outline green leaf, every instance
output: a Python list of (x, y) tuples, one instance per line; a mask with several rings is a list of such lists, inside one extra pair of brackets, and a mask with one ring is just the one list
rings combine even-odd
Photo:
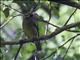
[[(39, 31), (39, 35), (42, 36), (45, 34), (45, 24), (46, 23), (42, 22), (39, 21), (38, 23)], [(41, 20), (43, 20), (43, 17), (39, 16), (38, 19)]]
[(7, 8), (3, 11), (5, 15), (7, 18), (9, 15), (9, 8)]

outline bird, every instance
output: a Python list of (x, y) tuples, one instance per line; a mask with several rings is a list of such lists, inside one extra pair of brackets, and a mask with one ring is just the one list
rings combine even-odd
[(23, 19), (22, 25), (25, 36), (27, 36), (28, 39), (38, 38), (36, 39), (37, 41), (34, 41), (34, 42), (36, 46), (36, 50), (39, 51), (41, 50), (41, 45), (39, 39), (38, 41), (39, 36), (39, 29), (36, 21), (37, 17), (36, 14), (30, 14), (29, 16), (25, 16), (24, 14)]
[[(26, 12), (30, 10), (26, 10), (28, 9), (26, 7), (26, 2), (22, 3), (21, 2), (17, 2), (17, 3), (20, 7), (22, 15), (23, 15), (22, 18), (22, 28), (25, 35), (28, 39), (26, 40), (34, 39), (34, 37), (37, 41), (32, 42), (34, 43), (36, 47), (35, 52), (34, 52), (29, 60), (32, 59), (33, 60), (34, 57), (34, 60), (39, 60), (37, 54), (37, 53), (41, 51), (41, 44), (38, 38), (39, 38), (39, 30), (38, 25), (36, 21), (38, 19), (37, 16), (39, 16), (34, 13), (33, 12), (34, 8), (29, 11), (31, 12), (30, 13)], [(15, 60), (16, 60), (18, 54), (20, 50), (23, 45), (24, 44), (20, 44), (20, 46), (18, 50), (14, 59)]]
[(24, 14), (23, 19), (22, 25), (25, 36), (27, 36), (28, 39), (38, 38), (36, 39), (37, 41), (34, 41), (34, 43), (36, 47), (35, 53), (33, 54), (32, 55), (28, 60), (39, 60), (38, 52), (42, 51), (41, 50), (41, 44), (39, 40), (38, 41), (39, 36), (39, 29), (36, 21), (37, 19), (37, 18), (36, 14), (30, 14), (29, 16), (25, 16)]

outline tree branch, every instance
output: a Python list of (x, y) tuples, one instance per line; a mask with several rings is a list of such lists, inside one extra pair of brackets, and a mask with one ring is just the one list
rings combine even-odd
[[(73, 7), (78, 8), (76, 9), (80, 9), (80, 4), (69, 0), (52, 0), (54, 2), (67, 5)], [(49, 1), (51, 0), (49, 0), (47, 0)]]
[[(60, 28), (58, 28), (53, 32), (49, 35), (46, 35), (39, 38), (40, 42), (41, 41), (47, 40), (53, 37), (66, 30), (71, 28), (80, 26), (80, 22), (75, 22), (77, 23), (74, 23), (64, 26)], [(8, 45), (15, 45), (23, 43), (23, 44), (26, 43), (37, 41), (34, 37), (33, 39), (22, 39), (19, 41), (1, 41), (0, 44), (1, 46)], [(79, 35), (80, 35), (80, 34), (79, 33)]]

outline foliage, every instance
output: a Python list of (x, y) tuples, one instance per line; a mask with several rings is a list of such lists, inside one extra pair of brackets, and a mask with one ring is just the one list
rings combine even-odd
[[(76, 37), (71, 45), (67, 54), (66, 53), (66, 49), (67, 50), (69, 45), (71, 41), (69, 41), (66, 45), (61, 47), (61, 48), (58, 49), (59, 46), (61, 45), (70, 38), (77, 34), (78, 33), (80, 34), (80, 26), (78, 27), (76, 27), (69, 30), (73, 30), (72, 31), (74, 30), (78, 32), (76, 32), (65, 31), (50, 39), (46, 41), (42, 41), (42, 48), (41, 57), (40, 55), (41, 60), (43, 59), (48, 60), (57, 60), (62, 59), (63, 55), (64, 57), (65, 53), (66, 55), (65, 59), (66, 60), (78, 60), (80, 59), (79, 55), (80, 57), (80, 36)], [(22, 16), (20, 12), (21, 12), (20, 8), (16, 2), (19, 2), (16, 0), (7, 0), (3, 1), (1, 1), (0, 4), (0, 18), (1, 16), (0, 26), (6, 22), (6, 21), (11, 20), (1, 29), (0, 30), (1, 30), (0, 35), (1, 33), (0, 37), (0, 41), (17, 41), (23, 38), (24, 36), (24, 34), (22, 28)], [(34, 5), (36, 6), (37, 4), (37, 8), (33, 11), (39, 15), (39, 19), (42, 20), (48, 21), (53, 24), (55, 24), (55, 25), (60, 27), (64, 25), (68, 19), (75, 9), (75, 8), (69, 6), (56, 3), (48, 1), (42, 1), (38, 2), (38, 0), (32, 0), (34, 1), (27, 0), (27, 3), (25, 4), (29, 4), (28, 5), (26, 9), (28, 9), (28, 12)], [(12, 60), (14, 58), (18, 48), (17, 44), (16, 46), (14, 45), (8, 45), (0, 47), (0, 59), (3, 60), (7, 60), (5, 59)], [(29, 58), (34, 51), (35, 47), (36, 46), (32, 43), (27, 43), (26, 45), (25, 43), (23, 47), (22, 47), (18, 57), (17, 60), (25, 60)], [(48, 24), (44, 22), (40, 22), (39, 20), (39, 28), (40, 36), (42, 36), (46, 34), (45, 32), (47, 31), (47, 35), (53, 32), (56, 28), (50, 25), (48, 25), (48, 30), (46, 26)], [(80, 22), (80, 12), (79, 14), (80, 10), (78, 8), (77, 10), (71, 18), (68, 23), (69, 24), (73, 23), (74, 22)], [(44, 58), (48, 56), (53, 52), (54, 52), (51, 56), (46, 59)], [(23, 0), (22, 2), (24, 3)], [(50, 17), (50, 22), (49, 20)]]

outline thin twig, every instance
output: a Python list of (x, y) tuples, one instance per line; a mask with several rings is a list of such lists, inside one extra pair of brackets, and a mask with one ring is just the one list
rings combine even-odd
[[(50, 5), (50, 11), (49, 20), (46, 22), (50, 22), (51, 16), (51, 1), (49, 5)], [(48, 25), (47, 23), (46, 30), (45, 34), (47, 34), (48, 30)]]
[(67, 24), (71, 18), (77, 10), (77, 7), (72, 14), (70, 16), (64, 25), (64, 26), (67, 25)]
[(7, 5), (3, 3), (0, 4), (2, 4), (9, 8), (10, 8), (22, 14), (23, 13), (15, 9), (10, 6)]
[(22, 45), (24, 44), (20, 44), (20, 45), (14, 58), (14, 60), (16, 60), (21, 48), (22, 48)]
[(60, 48), (70, 41), (70, 40), (75, 38), (80, 35), (80, 34), (78, 34), (74, 36), (67, 40), (65, 43), (58, 47), (59, 48)]
[(17, 16), (21, 16), (21, 14), (17, 14), (19, 15), (14, 16), (10, 19), (9, 19), (0, 26), (0, 30), (1, 29), (8, 24), (11, 20)]
[[(59, 49), (69, 42), (70, 41), (80, 35), (80, 34), (78, 34), (74, 36), (69, 39), (63, 44), (60, 46), (54, 51), (49, 55), (46, 57), (41, 59), (44, 60), (52, 56), (57, 50), (58, 49)], [(67, 51), (66, 50), (66, 52), (67, 52)], [(66, 54), (65, 53), (65, 55), (66, 55)], [(65, 57), (65, 56), (64, 55), (64, 57)]]
[(66, 52), (63, 57), (62, 60), (64, 60), (64, 59), (68, 52), (71, 46), (74, 39), (75, 38), (71, 39), (71, 42), (66, 51)]
[[(49, 9), (50, 7), (49, 12), (50, 10), (49, 20), (46, 22), (44, 22), (48, 24), (46, 24), (45, 35), (49, 34), (48, 33), (48, 26), (49, 24), (52, 25), (54, 24), (49, 23), (51, 18), (51, 2), (50, 0)], [(45, 43), (47, 44), (46, 40)]]

